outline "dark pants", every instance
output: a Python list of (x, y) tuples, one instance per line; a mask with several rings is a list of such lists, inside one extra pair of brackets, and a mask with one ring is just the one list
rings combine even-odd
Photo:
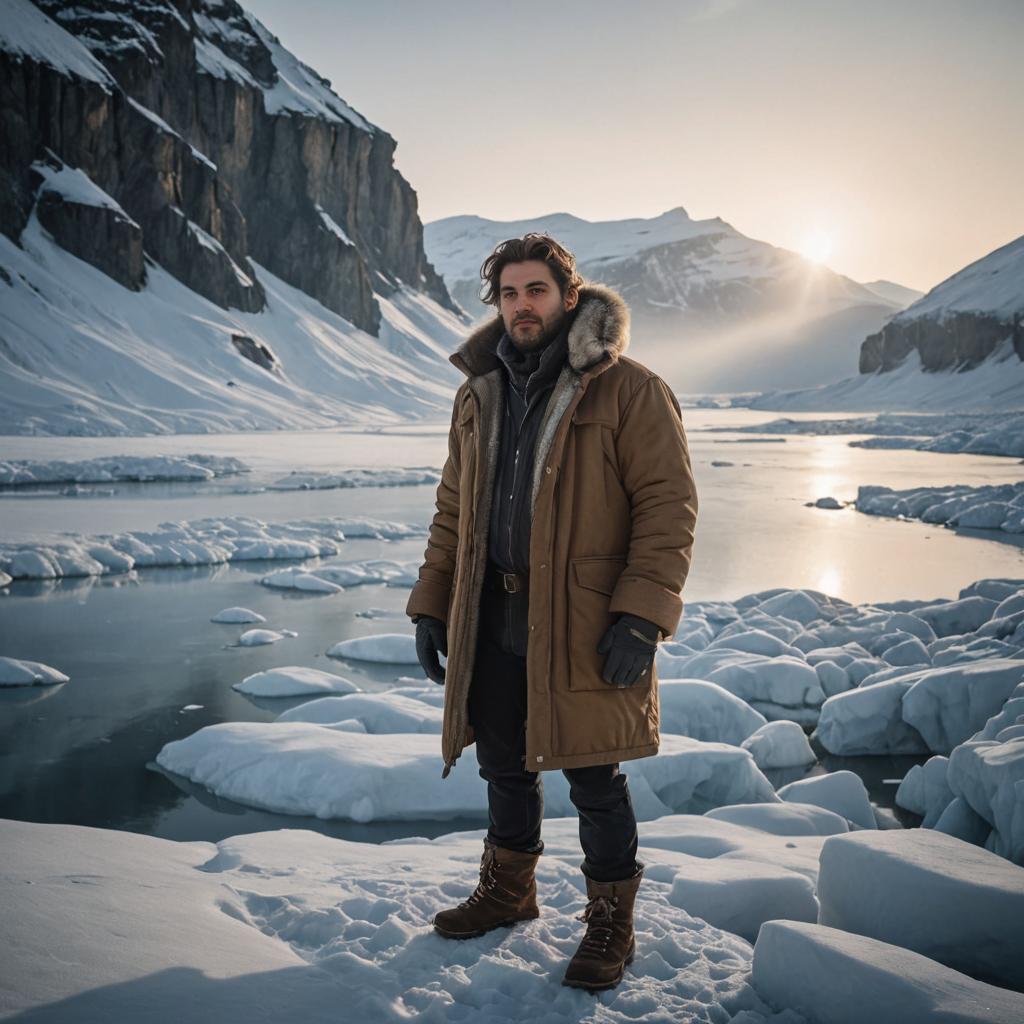
[[(510, 594), (485, 586), (474, 674), (469, 699), (469, 717), (474, 730), (480, 775), (488, 782), (489, 841), (508, 849), (530, 852), (542, 851), (543, 787), (539, 773), (525, 770), (525, 728), (527, 701), (526, 645), (527, 591)], [(625, 775), (613, 764), (563, 770), (570, 785), (570, 797), (579, 814), (581, 844), (585, 858), (581, 869), (595, 881), (611, 882), (635, 875), (638, 832)]]

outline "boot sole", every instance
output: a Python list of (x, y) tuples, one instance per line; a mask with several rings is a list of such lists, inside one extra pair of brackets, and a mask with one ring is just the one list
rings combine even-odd
[(539, 916), (539, 912), (528, 916), (511, 918), (497, 922), (489, 927), (470, 932), (456, 932), (448, 931), (435, 924), (433, 926), (436, 933), (447, 939), (464, 940), (481, 936), (502, 927), (511, 927), (518, 923), (537, 919)]
[(635, 958), (635, 943), (631, 948), (624, 962), (622, 971), (617, 978), (605, 982), (595, 983), (573, 980), (563, 978), (562, 984), (565, 986), (579, 988), (588, 991), (601, 991), (613, 988), (620, 984), (625, 973), (625, 968), (633, 962)]

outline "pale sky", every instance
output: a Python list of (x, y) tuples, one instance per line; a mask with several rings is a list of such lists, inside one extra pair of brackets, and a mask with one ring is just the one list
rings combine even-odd
[(331, 80), (337, 94), (397, 140), (396, 165), (418, 193), (423, 222), (462, 213), (507, 220), (565, 211), (589, 220), (650, 217), (681, 205), (695, 218), (720, 217), (750, 236), (802, 252), (815, 244), (830, 252), (824, 263), (861, 281), (885, 278), (925, 291), (955, 271), (1024, 233), (1024, 0), (639, 0), (631, 4), (601, 0), (376, 0), (372, 3), (331, 0), (241, 0), (300, 58)]

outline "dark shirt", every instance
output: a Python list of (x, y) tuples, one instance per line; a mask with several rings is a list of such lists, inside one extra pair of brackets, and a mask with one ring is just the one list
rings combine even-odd
[(569, 330), (576, 315), (571, 311), (557, 336), (543, 349), (522, 353), (505, 333), (495, 351), (505, 371), (505, 404), (500, 448), (490, 520), (488, 556), (491, 563), (507, 572), (528, 573), (532, 510), (531, 505), (535, 450), (540, 425), (555, 382), (567, 359)]

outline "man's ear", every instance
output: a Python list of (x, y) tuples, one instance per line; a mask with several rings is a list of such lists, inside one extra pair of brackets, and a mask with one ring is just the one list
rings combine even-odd
[(577, 286), (570, 286), (567, 290), (565, 298), (565, 308), (566, 312), (571, 311), (577, 305), (579, 298), (579, 292)]

